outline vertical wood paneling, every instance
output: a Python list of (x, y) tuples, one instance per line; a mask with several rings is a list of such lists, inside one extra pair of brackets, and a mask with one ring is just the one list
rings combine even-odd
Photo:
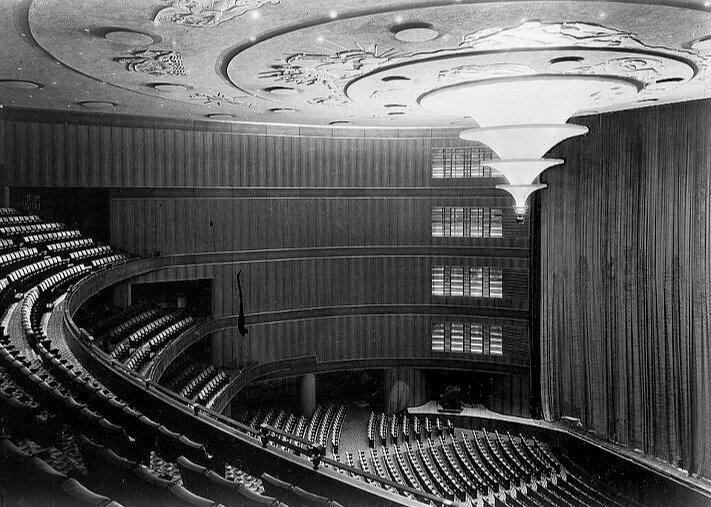
[(700, 475), (711, 477), (711, 346), (710, 316), (711, 304), (711, 146), (711, 102), (701, 101), (605, 115), (589, 121), (591, 133), (585, 138), (565, 143), (556, 152), (567, 159), (565, 169), (546, 172), (547, 191), (541, 194), (541, 320), (543, 396), (547, 419), (566, 415), (580, 418), (585, 426), (598, 434), (646, 452)]
[(17, 186), (135, 187), (252, 186), (332, 187), (337, 186), (367, 187), (424, 186), (429, 183), (429, 139), (389, 138), (353, 139), (262, 136), (206, 131), (175, 130), (139, 127), (120, 127), (55, 123), (39, 123), (3, 120), (5, 149), (1, 152), (6, 166), (14, 169), (7, 182)]

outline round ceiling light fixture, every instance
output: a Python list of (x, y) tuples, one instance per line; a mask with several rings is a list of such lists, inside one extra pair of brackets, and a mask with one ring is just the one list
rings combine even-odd
[(269, 86), (271, 87), (262, 88), (264, 92), (276, 95), (284, 96), (300, 94), (300, 90), (296, 88), (284, 86)]
[(147, 33), (129, 29), (121, 28), (106, 28), (101, 35), (105, 39), (116, 44), (131, 46), (143, 46), (155, 43), (160, 41), (160, 38)]
[(421, 22), (409, 22), (404, 24), (399, 24), (392, 27), (390, 29), (396, 39), (402, 42), (411, 43), (418, 43), (427, 42), (433, 40), (439, 36), (439, 32), (433, 28), (432, 24)]
[(0, 79), (0, 86), (5, 88), (20, 89), (38, 89), (44, 86), (40, 83), (32, 81), (27, 80), (13, 79)]
[(86, 108), (90, 109), (105, 110), (114, 108), (117, 104), (113, 102), (107, 101), (97, 101), (90, 100), (86, 101), (81, 101), (77, 103)]
[(157, 91), (165, 93), (169, 93), (182, 91), (186, 91), (190, 88), (185, 85), (173, 83), (151, 83), (147, 85)]

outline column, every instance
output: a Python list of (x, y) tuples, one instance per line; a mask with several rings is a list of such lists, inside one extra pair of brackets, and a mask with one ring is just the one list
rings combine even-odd
[(300, 379), (300, 406), (301, 414), (307, 417), (311, 417), (316, 407), (316, 381), (315, 374), (311, 373), (302, 376)]
[(389, 414), (395, 413), (407, 407), (416, 406), (420, 405), (429, 400), (429, 393), (424, 375), (420, 370), (412, 368), (394, 368), (385, 370), (384, 387), (384, 393), (386, 412)]

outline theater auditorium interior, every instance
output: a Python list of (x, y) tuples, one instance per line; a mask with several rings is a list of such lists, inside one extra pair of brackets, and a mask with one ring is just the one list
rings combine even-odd
[(383, 506), (540, 507), (709, 506), (711, 500), (711, 0), (552, 1), (498, 0), (6, 0), (0, 8), (0, 506)]

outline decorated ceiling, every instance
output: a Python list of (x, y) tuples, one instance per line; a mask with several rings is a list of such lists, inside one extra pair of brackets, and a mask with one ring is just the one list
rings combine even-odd
[[(560, 117), (633, 108), (711, 96), (711, 0), (670, 1), (662, 3), (583, 1), (449, 1), (183, 0), (13, 0), (3, 5), (6, 14), (0, 18), (0, 103), (7, 107), (89, 111), (176, 119), (368, 127), (473, 127), (486, 124), (486, 114), (520, 114), (520, 110), (535, 107), (547, 109), (552, 100), (560, 107), (572, 96)], [(556, 94), (542, 94), (537, 104), (531, 104), (531, 84), (553, 82)]]

